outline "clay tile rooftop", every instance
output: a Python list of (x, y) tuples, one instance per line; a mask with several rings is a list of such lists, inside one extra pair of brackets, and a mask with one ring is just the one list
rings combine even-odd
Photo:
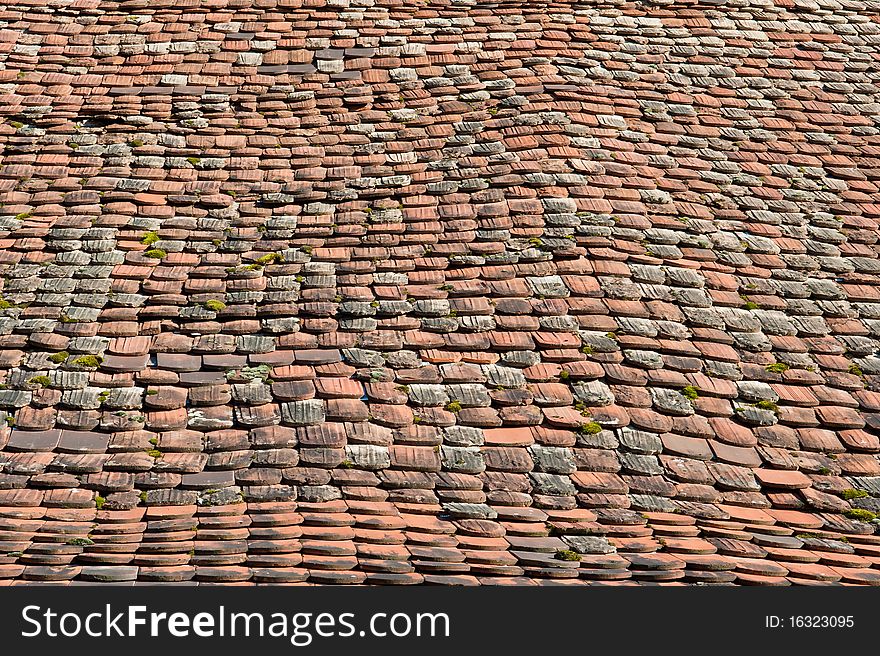
[(880, 584), (880, 7), (876, 0), (593, 1), (515, 2), (372, 0), (13, 0), (0, 6), (0, 584), (76, 583), (573, 585), (698, 584), (751, 585)]

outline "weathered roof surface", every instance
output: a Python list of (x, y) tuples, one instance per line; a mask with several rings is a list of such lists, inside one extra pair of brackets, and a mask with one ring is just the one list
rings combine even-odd
[(334, 0), (190, 1), (17, 0), (0, 8), (0, 578), (4, 581), (125, 581), (518, 584), (622, 581), (761, 584), (880, 583), (880, 539), (871, 520), (880, 509), (880, 260), (878, 256), (880, 153), (880, 3), (855, 1), (484, 3)]

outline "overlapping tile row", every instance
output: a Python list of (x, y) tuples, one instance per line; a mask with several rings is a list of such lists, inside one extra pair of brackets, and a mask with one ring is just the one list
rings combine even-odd
[(31, 1), (0, 6), (0, 581), (5, 584), (123, 582), (401, 584), (879, 584), (880, 580), (880, 357), (880, 202), (880, 3), (851, 1), (498, 3), (286, 0), (258, 2)]

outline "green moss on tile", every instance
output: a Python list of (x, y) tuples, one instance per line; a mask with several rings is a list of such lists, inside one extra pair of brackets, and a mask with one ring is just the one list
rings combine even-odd
[(767, 400), (761, 400), (754, 404), (757, 408), (764, 410), (768, 410), (776, 414), (779, 412), (779, 408), (777, 404), (771, 401)]
[(555, 554), (555, 559), (563, 561), (580, 561), (580, 555), (575, 551), (568, 549), (564, 550), (558, 550)]
[(591, 421), (581, 425), (578, 430), (582, 434), (589, 435), (593, 435), (598, 433), (602, 431), (602, 427), (599, 423), (594, 421)]
[(699, 389), (695, 386), (685, 386), (681, 391), (681, 394), (691, 401), (696, 401), (699, 397)]
[(204, 305), (205, 308), (213, 312), (220, 312), (226, 308), (226, 304), (219, 300), (213, 299), (205, 302)]
[(36, 385), (42, 387), (48, 387), (51, 383), (51, 379), (46, 375), (38, 375), (29, 379), (28, 383), (32, 385)]
[(844, 514), (847, 518), (858, 521), (869, 522), (877, 519), (877, 514), (868, 510), (855, 508), (848, 510)]
[(454, 400), (446, 404), (445, 409), (450, 412), (455, 413), (459, 413), (462, 409), (462, 405), (459, 400)]
[(783, 363), (776, 362), (765, 367), (765, 370), (770, 373), (783, 373), (790, 368), (787, 364)]
[(279, 253), (270, 253), (256, 259), (255, 263), (259, 265), (264, 266), (283, 261), (283, 256)]
[(159, 236), (158, 236), (157, 232), (153, 231), (148, 231), (143, 237), (140, 242), (142, 245), (149, 246), (161, 240)]
[(857, 489), (850, 488), (843, 491), (841, 495), (844, 499), (848, 501), (850, 500), (868, 497), (869, 495), (865, 490)]
[(77, 359), (73, 360), (73, 364), (86, 367), (90, 367), (95, 368), (99, 366), (103, 360), (102, 356), (93, 355), (87, 355), (76, 358)]

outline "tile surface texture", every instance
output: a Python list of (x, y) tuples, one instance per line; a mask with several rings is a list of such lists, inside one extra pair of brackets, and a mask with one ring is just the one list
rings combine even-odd
[(0, 5), (0, 585), (171, 582), (194, 584), (749, 585), (880, 584), (880, 189), (880, 2), (855, 0), (483, 2), (440, 0), (15, 0)]

